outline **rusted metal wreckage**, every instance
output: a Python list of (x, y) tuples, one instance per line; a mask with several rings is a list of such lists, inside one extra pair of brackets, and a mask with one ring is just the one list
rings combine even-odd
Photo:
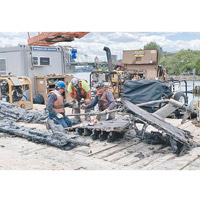
[[(186, 107), (182, 104), (174, 100), (163, 100), (151, 102), (136, 105), (126, 100), (123, 102), (124, 106), (123, 112), (126, 114), (130, 113), (130, 117), (122, 117), (112, 120), (107, 121), (103, 121), (98, 124), (94, 124), (92, 125), (87, 123), (79, 124), (75, 126), (68, 128), (69, 131), (75, 132), (80, 135), (87, 136), (91, 135), (93, 140), (100, 139), (101, 142), (107, 139), (108, 142), (113, 142), (118, 139), (122, 137), (129, 130), (133, 129), (136, 131), (136, 135), (145, 142), (156, 144), (171, 145), (173, 152), (180, 156), (182, 155), (194, 145), (191, 141), (192, 137), (190, 133), (187, 131), (182, 130), (164, 121), (164, 118), (173, 113), (176, 109)], [(155, 102), (166, 103), (166, 105), (152, 114), (140, 108), (139, 106), (155, 103)], [(150, 125), (157, 129), (158, 131), (150, 133), (146, 133), (146, 128)], [(138, 130), (137, 124), (142, 124), (142, 128)]]
[[(31, 141), (55, 146), (64, 150), (69, 150), (73, 148), (77, 145), (89, 146), (89, 144), (85, 142), (85, 136), (91, 136), (93, 140), (98, 139), (101, 141), (107, 140), (109, 142), (113, 142), (121, 138), (129, 131), (134, 129), (137, 137), (148, 143), (155, 144), (162, 144), (166, 146), (171, 145), (173, 152), (180, 156), (182, 155), (191, 148), (195, 146), (192, 141), (192, 137), (190, 133), (174, 126), (164, 121), (163, 119), (175, 110), (181, 107), (185, 107), (181, 103), (169, 100), (167, 104), (152, 114), (140, 108), (143, 104), (136, 105), (126, 100), (123, 103), (124, 107), (120, 109), (122, 114), (124, 115), (112, 120), (105, 121), (101, 121), (97, 124), (83, 123), (64, 129), (60, 126), (55, 125), (52, 120), (50, 123), (51, 131), (42, 131), (25, 128), (14, 123), (14, 122), (19, 121), (41, 123), (47, 120), (47, 114), (39, 114), (36, 112), (26, 111), (13, 105), (6, 103), (0, 103), (0, 118), (1, 116), (0, 125), (0, 132), (3, 132), (25, 138)], [(150, 125), (158, 130), (151, 133), (147, 133), (146, 129)], [(137, 124), (142, 124), (142, 128), (138, 128)], [(38, 115), (37, 119), (43, 119), (41, 120), (36, 120), (35, 115)], [(159, 101), (163, 103), (167, 101)], [(153, 102), (148, 102), (145, 104), (152, 103)], [(30, 120), (26, 120), (28, 116)]]

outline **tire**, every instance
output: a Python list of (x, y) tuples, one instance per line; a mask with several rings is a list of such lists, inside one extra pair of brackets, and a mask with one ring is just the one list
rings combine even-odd
[(184, 104), (188, 103), (187, 102), (187, 100), (185, 94), (181, 92), (177, 92), (174, 96), (174, 100), (178, 101)]
[(33, 103), (36, 104), (44, 104), (44, 99), (42, 95), (38, 93), (33, 97)]
[[(186, 104), (187, 103), (187, 99), (184, 93), (180, 92), (177, 92), (174, 96), (174, 100), (181, 102), (182, 104)], [(178, 109), (174, 112), (174, 113), (177, 119), (182, 119), (183, 117), (183, 111), (184, 113), (185, 109), (180, 108)]]

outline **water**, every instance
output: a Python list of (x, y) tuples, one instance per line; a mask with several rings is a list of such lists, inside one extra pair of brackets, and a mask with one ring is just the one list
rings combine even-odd
[[(72, 73), (72, 75), (78, 78), (84, 79), (88, 81), (89, 84), (90, 82), (90, 72), (79, 72), (77, 73)], [(195, 86), (200, 86), (200, 81), (187, 81), (187, 90), (189, 91), (193, 90), (193, 83), (195, 88)], [(178, 91), (185, 91), (185, 86), (184, 82), (181, 82), (181, 85), (177, 84), (175, 84), (175, 90)], [(200, 97), (200, 95), (196, 95), (192, 93), (188, 93), (188, 103), (190, 103), (194, 98), (196, 99)]]
[[(200, 81), (187, 81), (187, 89), (188, 91), (192, 91), (195, 86), (200, 86)], [(194, 99), (196, 99), (200, 97), (200, 95), (191, 93), (189, 93), (187, 94), (188, 98), (188, 104)], [(184, 82), (181, 82), (181, 85), (177, 84), (175, 86), (175, 91), (185, 91), (185, 86)]]
[(87, 80), (89, 84), (90, 82), (90, 73), (92, 72), (80, 72), (76, 73), (71, 73), (72, 76), (73, 74), (73, 76), (78, 78)]

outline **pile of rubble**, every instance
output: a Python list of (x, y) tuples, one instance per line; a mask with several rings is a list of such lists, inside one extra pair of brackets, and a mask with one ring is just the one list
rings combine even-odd
[(29, 123), (37, 123), (42, 124), (46, 123), (46, 121), (48, 117), (48, 115), (45, 110), (43, 110), (39, 112), (34, 112), (27, 110), (24, 109), (9, 103), (8, 102), (0, 101), (0, 119), (6, 119), (12, 121), (19, 121)]
[(6, 102), (0, 101), (0, 132), (1, 132), (20, 137), (25, 138), (29, 141), (31, 141), (37, 143), (41, 143), (57, 147), (64, 150), (69, 150), (73, 148), (78, 145), (90, 146), (89, 145), (89, 144), (84, 142), (85, 138), (78, 135), (72, 134), (68, 134), (64, 133), (66, 132), (64, 128), (63, 127), (59, 125), (55, 125), (53, 121), (49, 119), (49, 124), (51, 128), (52, 129), (48, 131), (44, 131), (38, 130), (34, 128), (28, 128), (21, 125), (19, 125), (15, 122), (36, 123), (41, 124), (45, 124), (47, 120), (48, 116), (48, 115), (45, 111), (45, 110), (38, 112), (34, 112), (23, 109), (12, 104)]
[(100, 139), (98, 140), (103, 141), (107, 139), (107, 142), (113, 142), (118, 139), (123, 137), (124, 134), (129, 130), (131, 125), (131, 121), (127, 118), (119, 118), (115, 119), (106, 121), (101, 121), (97, 124), (83, 123), (75, 126), (71, 127), (68, 128), (69, 132), (76, 132), (76, 134), (86, 136), (91, 136), (93, 140)]

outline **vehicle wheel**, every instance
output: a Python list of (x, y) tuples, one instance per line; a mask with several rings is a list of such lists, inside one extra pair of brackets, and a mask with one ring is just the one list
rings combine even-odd
[(44, 103), (44, 99), (42, 95), (38, 93), (33, 97), (33, 103), (36, 104), (43, 104)]
[[(181, 92), (177, 92), (174, 96), (174, 100), (181, 102), (182, 104), (186, 104), (187, 102), (187, 100), (185, 94)], [(185, 110), (186, 109), (180, 108), (178, 109), (174, 112), (174, 113), (176, 117), (176, 118), (180, 119), (183, 118), (183, 114)]]
[(181, 92), (177, 92), (174, 96), (174, 100), (178, 101), (184, 104), (188, 103), (186, 102), (186, 98), (185, 94)]

